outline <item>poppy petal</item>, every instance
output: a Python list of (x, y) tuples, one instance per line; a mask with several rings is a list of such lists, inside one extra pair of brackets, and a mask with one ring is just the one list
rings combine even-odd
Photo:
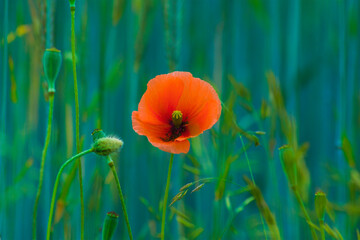
[(176, 75), (164, 74), (165, 75), (160, 75), (149, 81), (146, 91), (140, 101), (138, 110), (140, 119), (145, 122), (150, 123), (156, 124), (169, 123), (171, 120), (171, 114), (175, 109), (182, 94), (184, 87), (184, 83), (181, 78), (177, 77)]
[(171, 127), (170, 125), (166, 124), (155, 124), (147, 123), (140, 119), (139, 114), (139, 112), (135, 111), (132, 114), (132, 123), (134, 131), (140, 135), (144, 135), (149, 137), (156, 138), (160, 139), (165, 137), (168, 132), (170, 131)]
[(158, 141), (158, 139), (154, 139), (148, 138), (149, 142), (154, 146), (159, 148), (160, 150), (171, 153), (176, 154), (184, 153), (188, 153), (190, 148), (190, 144), (189, 140), (186, 139), (182, 141), (172, 141), (166, 142), (162, 141)]
[(213, 87), (208, 83), (198, 78), (192, 78), (192, 80), (187, 82), (186, 86), (176, 108), (183, 112), (184, 120), (188, 122), (186, 130), (179, 139), (192, 137), (196, 136), (200, 134), (204, 131), (212, 127), (218, 120), (220, 116), (221, 112), (221, 103), (217, 94)]
[(181, 153), (188, 153), (190, 146), (189, 140), (179, 141), (173, 141), (165, 142), (163, 138), (170, 130), (171, 126), (165, 124), (161, 125), (155, 125), (147, 123), (142, 122), (139, 118), (138, 112), (134, 111), (132, 114), (132, 120), (133, 128), (138, 135), (143, 135), (147, 136), (150, 143), (154, 146), (164, 151), (176, 154)]

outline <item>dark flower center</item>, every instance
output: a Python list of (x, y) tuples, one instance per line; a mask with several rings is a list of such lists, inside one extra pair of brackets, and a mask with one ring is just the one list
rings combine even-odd
[(184, 131), (185, 131), (187, 122), (185, 121), (183, 121), (183, 116), (181, 111), (175, 110), (172, 114), (172, 118), (170, 122), (171, 127), (172, 126), (169, 133), (167, 133), (166, 138), (162, 138), (162, 140), (166, 142), (173, 141), (177, 138), (181, 136)]

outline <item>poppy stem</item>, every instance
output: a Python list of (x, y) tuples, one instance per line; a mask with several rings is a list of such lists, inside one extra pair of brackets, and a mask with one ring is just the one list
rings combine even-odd
[(42, 153), (42, 154), (39, 177), (39, 183), (37, 191), (36, 198), (33, 211), (33, 239), (35, 240), (36, 238), (37, 213), (38, 205), (42, 188), (43, 178), (45, 160), (46, 158), (48, 146), (50, 142), (51, 132), (53, 114), (54, 98), (54, 93), (50, 93), (49, 96), (49, 110), (48, 121), (47, 130), (44, 147)]
[(165, 192), (163, 206), (162, 220), (161, 229), (161, 240), (164, 240), (165, 233), (165, 221), (166, 213), (167, 203), (169, 188), (171, 175), (171, 171), (172, 167), (174, 154), (171, 154), (169, 166), (168, 171), (166, 187)]
[(108, 164), (110, 167), (115, 178), (115, 180), (117, 187), (120, 199), (123, 212), (125, 221), (126, 223), (129, 236), (129, 239), (132, 240), (133, 238), (131, 228), (129, 221), (125, 203), (121, 188), (119, 180), (115, 167), (114, 163), (110, 156), (108, 154), (107, 158)]
[(72, 162), (80, 157), (89, 153), (93, 152), (93, 148), (88, 149), (72, 157), (65, 162), (61, 167), (58, 173), (55, 181), (54, 186), (51, 202), (50, 210), (47, 228), (47, 235), (46, 239), (48, 240), (50, 239), (51, 225), (54, 207), (54, 206), (56, 195), (57, 190), (60, 179), (60, 177), (65, 167)]
[[(251, 178), (252, 181), (254, 185), (256, 185), (255, 182), (253, 175), (252, 169), (251, 166), (246, 150), (244, 142), (242, 137), (240, 134), (240, 138), (242, 145), (245, 157), (247, 161), (247, 163), (249, 170)], [(263, 217), (260, 211), (260, 217), (263, 228), (265, 239), (267, 240), (267, 235), (264, 222)]]
[[(74, 83), (74, 90), (76, 118), (76, 144), (77, 154), (81, 151), (80, 147), (79, 120), (79, 106), (78, 91), (77, 78), (76, 67), (75, 46), (75, 5), (71, 6), (70, 5), (71, 15), (71, 38), (72, 60), (73, 71)], [(83, 191), (82, 172), (82, 168), (81, 159), (79, 159), (78, 162), (78, 168), (79, 180), (80, 190), (81, 212), (81, 240), (85, 239), (84, 238), (84, 202)]]

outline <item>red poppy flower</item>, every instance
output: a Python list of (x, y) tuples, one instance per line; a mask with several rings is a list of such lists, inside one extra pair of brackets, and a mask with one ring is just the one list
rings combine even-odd
[(212, 86), (208, 83), (198, 78), (194, 78), (191, 73), (185, 72), (175, 72), (167, 74), (160, 75), (149, 81), (147, 85), (147, 89), (141, 99), (137, 111), (132, 112), (132, 119), (133, 129), (140, 135), (145, 135), (151, 144), (164, 151), (176, 154), (181, 153), (188, 153), (190, 146), (188, 139), (197, 136), (214, 125), (218, 121), (221, 111), (221, 104), (218, 95)]

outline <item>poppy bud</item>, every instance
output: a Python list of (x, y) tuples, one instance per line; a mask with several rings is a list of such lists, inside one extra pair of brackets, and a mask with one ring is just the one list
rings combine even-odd
[(59, 72), (61, 66), (62, 60), (61, 51), (55, 48), (49, 48), (51, 49), (46, 49), (44, 54), (43, 57), (43, 61), (44, 73), (46, 78), (48, 82), (48, 92), (50, 93), (54, 93), (55, 91), (55, 82)]
[(101, 129), (95, 129), (92, 133), (91, 135), (93, 136), (93, 141), (94, 143), (99, 139), (107, 136), (106, 135)]
[(71, 8), (74, 7), (75, 7), (75, 0), (69, 0), (69, 3)]
[(111, 240), (113, 234), (114, 234), (118, 221), (118, 219), (119, 215), (114, 212), (108, 212), (105, 219), (103, 224), (102, 235), (102, 239), (105, 240)]
[(96, 140), (93, 146), (93, 151), (97, 154), (99, 155), (106, 156), (110, 154), (120, 150), (123, 144), (123, 141), (119, 139), (112, 137), (104, 137)]
[(319, 191), (315, 193), (315, 207), (316, 213), (318, 217), (319, 221), (324, 221), (325, 210), (327, 201), (325, 192)]

